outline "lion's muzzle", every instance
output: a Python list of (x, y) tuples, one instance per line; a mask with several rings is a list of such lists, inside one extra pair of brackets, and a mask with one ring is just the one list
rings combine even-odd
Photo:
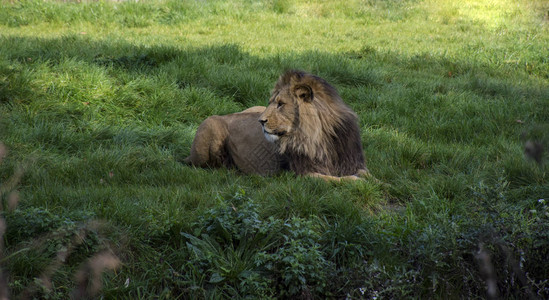
[(286, 131), (268, 131), (262, 123), (263, 134), (264, 132), (265, 137), (269, 142), (273, 142), (277, 141), (280, 137), (286, 134)]

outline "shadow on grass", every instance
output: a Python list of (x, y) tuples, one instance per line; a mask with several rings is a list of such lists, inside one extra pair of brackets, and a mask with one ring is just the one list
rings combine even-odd
[[(481, 146), (487, 143), (496, 143), (501, 135), (507, 142), (516, 143), (523, 128), (539, 123), (549, 123), (549, 89), (526, 81), (529, 75), (525, 71), (515, 70), (517, 74), (509, 75), (511, 68), (425, 55), (403, 57), (393, 53), (381, 53), (370, 47), (354, 53), (333, 54), (318, 52), (293, 53), (262, 58), (245, 52), (235, 45), (224, 45), (198, 48), (190, 46), (135, 46), (121, 39), (111, 40), (94, 40), (86, 36), (72, 35), (58, 38), (1, 37), (0, 50), (3, 54), (0, 63), (0, 103), (12, 103), (6, 107), (15, 107), (19, 103), (38, 103), (45, 99), (56, 101), (43, 86), (44, 78), (38, 79), (40, 70), (47, 69), (50, 74), (64, 75), (77, 70), (58, 67), (68, 62), (76, 62), (71, 68), (82, 66), (102, 74), (101, 80), (109, 80), (113, 90), (124, 84), (124, 90), (115, 90), (109, 97), (113, 104), (110, 108), (98, 108), (90, 118), (110, 113), (109, 109), (118, 110), (124, 121), (117, 125), (116, 114), (107, 125), (97, 121), (94, 128), (83, 130), (77, 122), (85, 117), (82, 106), (72, 109), (66, 105), (54, 103), (60, 109), (45, 115), (47, 119), (38, 124), (35, 118), (27, 121), (31, 127), (41, 129), (34, 133), (34, 139), (56, 149), (61, 153), (73, 153), (99, 145), (105, 146), (122, 145), (146, 146), (152, 144), (171, 149), (179, 159), (187, 155), (194, 131), (199, 122), (209, 115), (233, 112), (254, 105), (265, 105), (274, 82), (283, 71), (289, 69), (304, 69), (322, 77), (339, 89), (345, 101), (355, 109), (365, 126), (384, 128), (425, 143), (438, 142)], [(96, 101), (84, 93), (80, 102)], [(25, 126), (11, 126), (12, 135)], [(161, 129), (142, 129), (150, 124)], [(97, 86), (102, 82), (80, 82)], [(71, 86), (72, 92), (77, 92), (79, 86)], [(158, 89), (166, 93), (155, 97)], [(131, 85), (132, 80), (145, 82)], [(184, 130), (177, 124), (187, 124)], [(73, 85), (79, 84), (77, 77)], [(147, 80), (154, 80), (149, 86)]]
[[(444, 79), (466, 77), (456, 83), (449, 82), (440, 87), (434, 92), (443, 92), (450, 88), (465, 91), (471, 91), (485, 97), (512, 97), (516, 99), (549, 98), (549, 89), (539, 86), (508, 82), (510, 75), (505, 73), (508, 69), (503, 70), (475, 62), (456, 61), (443, 57), (434, 57), (430, 55), (418, 55), (411, 57), (403, 57), (393, 53), (381, 53), (368, 46), (361, 51), (336, 55), (322, 52), (289, 53), (284, 57), (278, 56), (262, 58), (245, 53), (237, 45), (224, 45), (207, 47), (137, 46), (122, 40), (93, 40), (85, 36), (72, 35), (59, 38), (1, 37), (5, 61), (1, 67), (0, 72), (11, 81), (0, 80), (0, 102), (20, 97), (20, 88), (29, 92), (28, 81), (17, 81), (13, 73), (26, 67), (31, 68), (41, 63), (53, 66), (67, 60), (77, 60), (88, 64), (134, 75), (153, 76), (167, 76), (181, 88), (199, 86), (213, 89), (221, 97), (230, 96), (234, 101), (247, 106), (266, 102), (268, 93), (279, 74), (288, 69), (304, 69), (322, 77), (336, 86), (351, 87), (376, 88), (388, 85), (400, 75), (382, 71), (383, 67), (393, 71), (422, 73)], [(21, 67), (13, 68), (14, 63)]]

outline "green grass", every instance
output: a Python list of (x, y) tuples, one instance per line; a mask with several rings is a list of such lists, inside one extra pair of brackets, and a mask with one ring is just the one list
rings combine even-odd
[[(12, 294), (65, 299), (77, 286), (73, 275), (88, 259), (108, 248), (123, 262), (119, 269), (104, 274), (101, 294), (107, 298), (190, 298), (267, 297), (438, 298), (486, 298), (485, 275), (477, 255), (482, 243), (492, 259), (498, 285), (498, 295), (505, 298), (548, 297), (548, 207), (538, 199), (549, 199), (547, 150), (542, 165), (524, 157), (524, 137), (534, 137), (549, 149), (549, 5), (543, 1), (344, 1), (167, 1), (114, 2), (0, 1), (0, 139), (10, 151), (0, 166), (0, 181), (6, 185), (19, 164), (25, 167), (17, 210), (3, 213), (7, 223), (0, 268), (10, 274), (8, 285)], [(334, 184), (286, 173), (271, 177), (245, 176), (233, 170), (194, 169), (179, 163), (188, 154), (196, 128), (208, 115), (232, 113), (254, 105), (265, 105), (277, 77), (287, 69), (304, 69), (330, 81), (359, 116), (364, 149), (369, 170), (389, 187), (370, 182)], [(53, 261), (58, 252), (75, 245), (67, 261), (54, 269), (51, 288), (35, 280)], [(72, 241), (83, 229), (90, 232), (81, 244)], [(11, 190), (3, 188), (0, 195), (6, 204)], [(105, 222), (100, 228), (92, 225), (94, 220)], [(54, 235), (52, 242), (41, 241)]]

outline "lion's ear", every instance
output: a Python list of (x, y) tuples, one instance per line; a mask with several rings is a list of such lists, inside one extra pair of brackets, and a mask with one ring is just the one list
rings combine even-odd
[(294, 88), (294, 95), (301, 100), (305, 102), (311, 102), (313, 98), (313, 93), (311, 88), (307, 85), (299, 85)]

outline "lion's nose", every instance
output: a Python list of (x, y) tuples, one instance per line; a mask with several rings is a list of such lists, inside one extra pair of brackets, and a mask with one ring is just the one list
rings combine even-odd
[(261, 125), (264, 125), (267, 121), (267, 119), (263, 118), (261, 118), (258, 120)]

